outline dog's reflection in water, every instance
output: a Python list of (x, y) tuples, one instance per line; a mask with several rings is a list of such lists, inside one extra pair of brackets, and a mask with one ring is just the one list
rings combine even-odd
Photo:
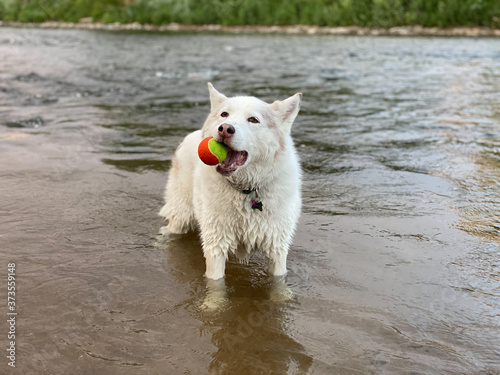
[[(166, 227), (161, 227), (157, 238), (156, 247), (166, 250), (167, 261), (171, 272), (180, 283), (196, 284), (196, 290), (204, 290), (204, 296), (197, 294), (201, 301), (197, 303), (202, 310), (211, 310), (224, 309), (229, 301), (228, 287), (225, 280), (229, 278), (231, 282), (230, 289), (236, 295), (243, 289), (248, 291), (253, 286), (261, 292), (258, 297), (277, 302), (285, 302), (293, 300), (294, 294), (286, 282), (286, 276), (276, 276), (268, 275), (264, 268), (265, 258), (257, 253), (250, 262), (241, 263), (233, 255), (228, 262), (227, 277), (215, 280), (204, 277), (204, 258), (198, 234), (193, 232), (182, 235), (170, 235)], [(204, 288), (199, 284), (206, 284)]]
[(218, 280), (206, 279), (207, 284), (206, 289), (206, 293), (203, 304), (201, 306), (202, 309), (207, 310), (215, 310), (223, 308), (228, 302), (226, 283), (224, 278)]
[[(217, 280), (206, 279), (206, 294), (201, 308), (208, 310), (217, 310), (225, 307), (228, 302), (228, 294), (225, 278)], [(277, 302), (285, 302), (293, 300), (294, 296), (294, 293), (286, 283), (286, 276), (279, 277), (269, 276), (266, 282), (268, 286), (267, 294), (266, 298), (270, 301)]]
[(209, 335), (214, 348), (210, 355), (212, 359), (206, 373), (219, 375), (248, 374), (285, 374), (289, 373), (302, 374), (308, 373), (313, 359), (305, 352), (304, 348), (289, 332), (290, 311), (294, 310), (297, 303), (291, 290), (287, 285), (284, 277), (273, 277), (268, 274), (265, 259), (253, 256), (248, 265), (239, 263), (233, 258), (229, 260), (225, 278), (214, 280), (204, 277), (205, 263), (199, 238), (196, 233), (189, 233), (184, 235), (158, 236), (156, 246), (165, 253), (165, 270), (174, 276), (177, 282), (189, 286), (183, 304), (193, 308), (185, 309), (201, 322), (200, 331), (202, 335)]

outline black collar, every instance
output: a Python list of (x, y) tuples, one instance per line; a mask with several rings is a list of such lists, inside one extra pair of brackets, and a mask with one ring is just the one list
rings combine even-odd
[(250, 193), (255, 192), (259, 189), (257, 188), (253, 188), (255, 189), (242, 190), (243, 193), (247, 195), (252, 194)]

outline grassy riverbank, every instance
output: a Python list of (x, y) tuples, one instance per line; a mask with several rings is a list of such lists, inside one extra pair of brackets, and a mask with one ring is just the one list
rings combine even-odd
[(289, 0), (285, 1), (269, 0), (77, 0), (0, 0), (0, 21), (36, 22), (55, 21), (77, 22), (81, 19), (91, 17), (94, 22), (109, 23), (113, 22), (161, 25), (173, 22), (184, 24), (257, 25), (297, 25), (381, 27), (386, 28), (397, 26), (420, 25), (427, 27), (454, 27), (459, 26), (500, 28), (500, 0)]

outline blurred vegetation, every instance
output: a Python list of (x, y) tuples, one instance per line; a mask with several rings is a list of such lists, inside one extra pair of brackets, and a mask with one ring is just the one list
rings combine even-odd
[(164, 24), (174, 22), (188, 24), (257, 25), (294, 25), (298, 24), (326, 26), (351, 26), (386, 27), (412, 25), (420, 25), (429, 27), (482, 26), (500, 28), (500, 0), (0, 0), (0, 19), (7, 21), (31, 22), (56, 21), (78, 22), (82, 18), (91, 17), (94, 22), (106, 22)]

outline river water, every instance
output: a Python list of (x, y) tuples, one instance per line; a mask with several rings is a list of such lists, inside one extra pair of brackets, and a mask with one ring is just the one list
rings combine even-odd
[[(0, 28), (0, 275), (6, 284), (8, 263), (16, 263), (16, 374), (500, 374), (500, 39), (361, 37), (347, 36), (191, 34)], [(266, 275), (265, 261), (257, 257), (247, 266), (231, 261), (226, 271), (227, 303), (209, 311), (202, 307), (207, 291), (201, 247), (196, 233), (168, 240), (156, 236), (162, 223), (158, 215), (173, 151), (188, 132), (200, 128), (209, 110), (207, 81), (227, 95), (250, 94), (270, 102), (302, 91), (304, 103), (292, 131), (305, 173), (303, 214), (289, 255), (287, 285), (294, 297), (283, 302), (274, 297), (276, 285)], [(1, 346), (8, 349), (6, 285), (0, 288)], [(5, 356), (0, 362), (1, 372), (9, 370)]]

